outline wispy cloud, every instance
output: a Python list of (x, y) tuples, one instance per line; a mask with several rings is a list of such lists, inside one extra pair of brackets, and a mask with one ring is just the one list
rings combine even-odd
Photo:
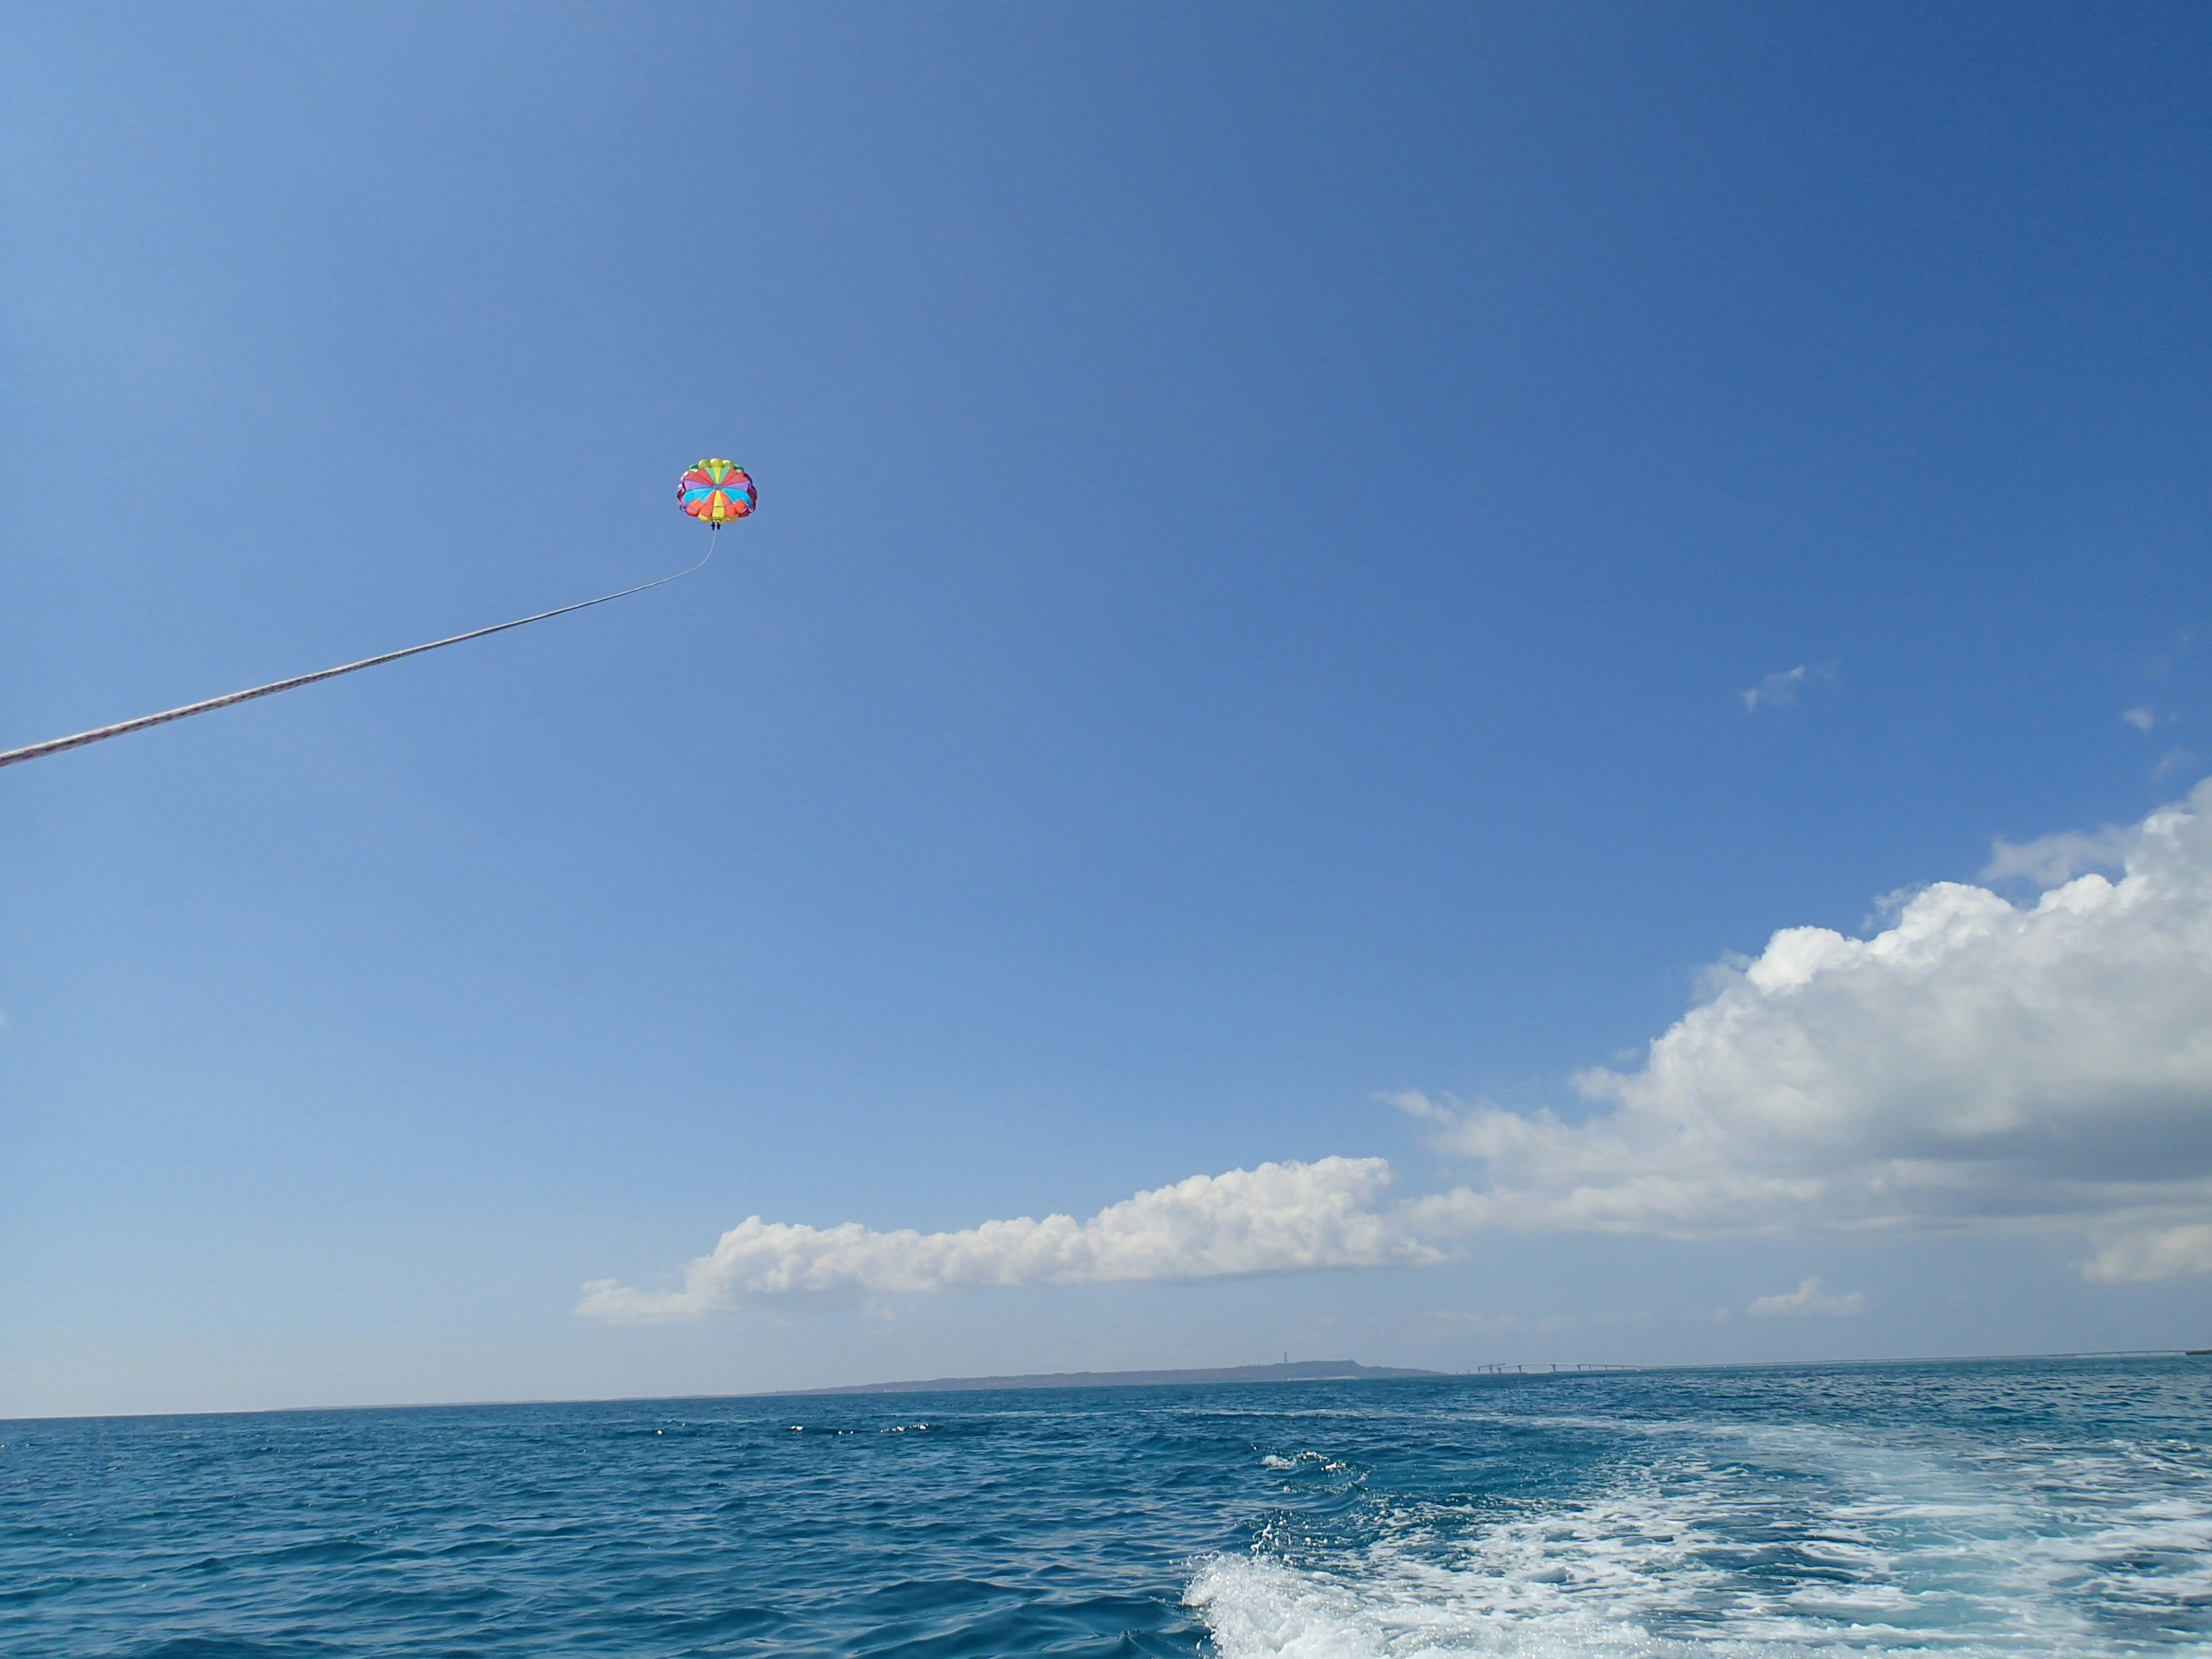
[(1755, 714), (1761, 707), (1779, 708), (1793, 705), (1798, 701), (1808, 673), (1807, 666), (1802, 665), (1787, 671), (1768, 674), (1757, 684), (1741, 692), (1747, 714)]
[(1990, 858), (1979, 873), (1984, 881), (2027, 879), (2045, 889), (2057, 886), (2090, 871), (2118, 872), (2122, 869), (2141, 832), (2138, 826), (2106, 826), (2091, 832), (2062, 832), (2014, 844), (2000, 837), (1993, 841)]
[(1756, 714), (1762, 709), (1780, 709), (1796, 705), (1804, 695), (1818, 686), (1833, 686), (1838, 681), (1833, 665), (1807, 664), (1766, 675), (1755, 685), (1740, 693), (1747, 714)]
[(2169, 777), (2197, 769), (2200, 763), (2198, 757), (2186, 747), (2176, 746), (2166, 752), (2153, 768), (2152, 777), (2154, 781), (2162, 781)]
[(825, 1229), (750, 1218), (724, 1234), (713, 1251), (687, 1266), (680, 1288), (640, 1291), (609, 1279), (586, 1285), (576, 1312), (603, 1319), (652, 1320), (703, 1314), (764, 1298), (851, 1297), (865, 1293), (917, 1293), (963, 1287), (1209, 1279), (1318, 1269), (1424, 1265), (1445, 1260), (1445, 1251), (1408, 1233), (1397, 1218), (1377, 1211), (1392, 1175), (1383, 1158), (1326, 1158), (1312, 1163), (1268, 1163), (1140, 1193), (1081, 1222), (1064, 1214), (993, 1221), (951, 1232), (878, 1231), (854, 1222)]
[(1806, 1277), (1793, 1291), (1757, 1297), (1744, 1310), (1751, 1316), (1852, 1316), (1863, 1313), (1868, 1302), (1863, 1291), (1830, 1293), (1824, 1291), (1819, 1277)]
[(2191, 623), (2179, 629), (2172, 637), (2167, 647), (2144, 664), (2144, 673), (2154, 679), (2165, 679), (2172, 677), (2179, 667), (2195, 656), (2205, 630), (2202, 623)]
[(1376, 1097), (1416, 1120), (1435, 1123), (1449, 1123), (1456, 1121), (1456, 1113), (1449, 1097), (1442, 1103), (1417, 1091), (1407, 1090), (1382, 1093)]
[(2155, 709), (2148, 704), (2123, 710), (2120, 715), (2122, 720), (2141, 732), (2147, 733), (2154, 729), (2157, 722)]

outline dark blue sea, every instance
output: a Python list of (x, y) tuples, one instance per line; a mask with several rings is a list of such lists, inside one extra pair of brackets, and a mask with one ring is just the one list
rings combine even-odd
[(2147, 1360), (1917, 1364), (1218, 1387), (656, 1401), (20, 1422), (0, 1425), (0, 1652), (11, 1659), (334, 1659), (337, 1656), (1426, 1656), (2111, 1655), (2212, 1650), (2212, 1361)]

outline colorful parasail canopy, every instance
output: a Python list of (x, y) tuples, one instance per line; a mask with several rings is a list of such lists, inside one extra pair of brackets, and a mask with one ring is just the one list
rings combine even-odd
[(678, 487), (678, 503), (684, 512), (716, 529), (727, 521), (750, 517), (757, 505), (757, 487), (743, 468), (725, 459), (702, 459), (684, 474)]
[[(5, 767), (291, 690), (603, 604), (673, 582), (702, 567), (712, 556), (712, 538), (708, 554), (687, 569), (596, 598), (452, 636), (43, 742), (0, 751), (0, 768)], [(684, 512), (718, 530), (722, 523), (751, 515), (757, 503), (755, 486), (744, 471), (726, 459), (703, 459), (684, 475), (678, 495)]]

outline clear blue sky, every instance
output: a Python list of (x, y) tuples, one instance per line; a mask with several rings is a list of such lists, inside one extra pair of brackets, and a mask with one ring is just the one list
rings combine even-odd
[[(705, 453), (750, 468), (762, 508), (698, 577), (576, 617), (0, 774), (0, 1413), (752, 1389), (951, 1371), (1235, 1363), (1295, 1353), (1425, 1365), (2160, 1346), (2208, 1339), (2201, 1274), (2083, 1276), (2104, 1212), (1794, 1228), (1498, 1226), (1453, 1234), (1437, 1265), (735, 1301), (657, 1323), (577, 1315), (586, 1281), (665, 1287), (741, 1220), (934, 1231), (1103, 1206), (1194, 1176), (1333, 1157), (1389, 1159), (1401, 1199), (1484, 1179), (1447, 1115), (1599, 1111), (1568, 1079), (1595, 1065), (1623, 1070), (1778, 928), (1879, 929), (1881, 896), (1981, 872), (1993, 841), (2136, 823), (2212, 764), (2212, 15), (2198, 6), (1374, 7), (120, 7), (16, 4), (0, 24), (0, 746), (40, 738), (586, 597), (696, 558), (673, 482)], [(1745, 1312), (1812, 1276), (1826, 1288), (1790, 1318)], [(2212, 1150), (2212, 1095), (2172, 1121)]]

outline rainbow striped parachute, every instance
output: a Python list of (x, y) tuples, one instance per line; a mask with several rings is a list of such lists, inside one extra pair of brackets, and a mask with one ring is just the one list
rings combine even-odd
[(757, 497), (755, 485), (744, 470), (727, 459), (708, 459), (700, 460), (682, 476), (678, 490), (678, 503), (684, 512), (718, 530), (723, 523), (748, 517), (756, 510)]

